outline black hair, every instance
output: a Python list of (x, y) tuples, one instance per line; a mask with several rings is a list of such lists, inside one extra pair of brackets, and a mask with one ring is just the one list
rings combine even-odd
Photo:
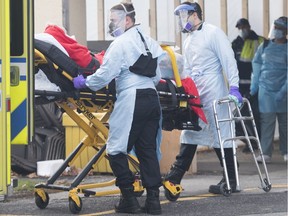
[[(126, 16), (129, 16), (132, 20), (133, 23), (135, 23), (135, 17), (136, 13), (135, 15), (134, 7), (132, 3), (125, 2), (124, 4), (124, 2), (119, 4), (118, 4), (112, 7), (111, 10), (122, 10), (126, 12), (128, 12), (128, 15), (127, 13)], [(134, 11), (134, 12), (130, 13), (129, 12), (132, 12), (130, 11)], [(124, 7), (126, 8), (123, 8)]]
[(187, 1), (180, 4), (186, 4), (191, 6), (195, 8), (195, 10), (192, 10), (188, 11), (188, 14), (191, 15), (192, 13), (196, 12), (199, 19), (202, 20), (202, 10), (199, 4), (196, 2), (190, 3), (192, 2)]

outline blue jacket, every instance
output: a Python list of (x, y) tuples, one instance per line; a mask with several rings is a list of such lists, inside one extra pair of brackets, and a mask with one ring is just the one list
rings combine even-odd
[(260, 113), (281, 112), (287, 112), (287, 42), (284, 44), (277, 44), (271, 39), (263, 51), (263, 44), (259, 46), (259, 47), (253, 59), (252, 63), (253, 71), (251, 80), (250, 95), (255, 95), (258, 91), (259, 109)]

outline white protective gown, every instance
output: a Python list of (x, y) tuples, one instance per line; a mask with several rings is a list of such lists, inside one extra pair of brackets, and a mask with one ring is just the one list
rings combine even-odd
[[(196, 131), (186, 130), (182, 131), (180, 141), (182, 143), (203, 145), (218, 148), (220, 147), (215, 122), (213, 111), (213, 102), (215, 99), (219, 99), (227, 97), (229, 93), (228, 87), (226, 81), (227, 80), (229, 86), (234, 86), (238, 87), (239, 78), (238, 75), (238, 71), (231, 44), (222, 30), (217, 27), (203, 22), (202, 29), (191, 32), (184, 43), (184, 51), (185, 59), (184, 68), (190, 75), (196, 84), (207, 120), (208, 124), (199, 119), (199, 123), (202, 128), (201, 132)], [(222, 140), (231, 137), (230, 131), (230, 127), (228, 123), (221, 123), (220, 127), (222, 135)], [(228, 109), (222, 106), (223, 108), (217, 110), (218, 120), (228, 116)], [(224, 148), (232, 147), (232, 142), (224, 142)]]
[[(158, 64), (164, 52), (158, 43), (149, 37), (146, 37), (138, 26), (134, 26), (118, 37), (111, 43), (105, 54), (101, 67), (93, 74), (87, 77), (86, 84), (89, 88), (95, 91), (99, 90), (109, 84), (109, 82), (115, 78), (116, 88), (116, 95), (117, 99), (114, 105), (114, 109), (109, 120), (109, 134), (107, 142), (107, 153), (113, 155), (121, 153), (126, 154), (129, 134), (132, 123), (133, 117), (136, 94), (136, 89), (143, 89), (150, 88), (154, 89), (161, 77), (161, 72), (158, 66), (156, 71), (157, 75), (153, 78), (137, 75), (129, 71), (129, 67), (134, 64), (141, 54), (146, 54), (144, 45), (137, 30), (143, 35), (153, 58), (158, 57)], [(158, 145), (160, 145), (161, 127), (159, 127), (158, 136)], [(160, 152), (157, 152), (159, 157)]]

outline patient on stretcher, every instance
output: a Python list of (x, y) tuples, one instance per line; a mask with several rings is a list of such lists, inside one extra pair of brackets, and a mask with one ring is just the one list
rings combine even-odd
[[(42, 41), (55, 46), (77, 64), (74, 66), (79, 68), (77, 72), (83, 74), (87, 76), (95, 72), (99, 67), (102, 62), (103, 57), (105, 53), (104, 51), (99, 53), (95, 54), (89, 51), (87, 47), (80, 44), (76, 41), (75, 37), (68, 35), (64, 29), (56, 25), (48, 25), (43, 33), (38, 34), (34, 35), (36, 40)], [(55, 85), (55, 77), (53, 80), (53, 75), (50, 75), (49, 72), (44, 73), (41, 69), (37, 68), (40, 70), (36, 73), (35, 78), (35, 85), (36, 89), (43, 90), (53, 90), (57, 91), (61, 90), (61, 82), (59, 86)], [(36, 50), (39, 43), (35, 42)], [(53, 69), (50, 66), (49, 69)], [(65, 61), (64, 57), (62, 60)], [(48, 78), (46, 79), (47, 74)]]
[[(72, 82), (67, 77), (63, 76), (63, 71), (67, 72), (71, 78), (75, 77), (81, 74), (85, 76), (92, 74), (100, 67), (105, 52), (94, 54), (89, 51), (87, 47), (80, 45), (75, 39), (68, 35), (66, 33), (62, 28), (54, 25), (48, 25), (44, 32), (39, 34), (35, 35), (35, 60), (37, 61), (40, 55), (47, 60), (46, 64), (37, 64), (38, 71), (35, 75), (35, 89), (40, 90), (60, 92), (74, 92), (75, 90)], [(167, 130), (178, 129), (184, 129), (182, 123), (188, 117), (193, 119), (188, 119), (190, 121), (198, 122), (198, 116), (202, 121), (207, 122), (204, 114), (201, 108), (201, 104), (197, 89), (193, 81), (183, 70), (183, 59), (182, 55), (175, 53), (179, 75), (181, 79), (182, 86), (180, 88), (175, 86), (174, 77), (174, 73), (169, 55), (167, 54), (160, 63), (160, 66), (163, 78), (160, 82), (157, 87), (158, 92), (169, 92), (171, 96), (167, 103), (171, 105), (164, 104), (168, 97), (164, 96), (162, 102), (163, 121), (171, 122), (166, 127)], [(187, 109), (179, 107), (179, 97), (185, 97), (189, 108)], [(180, 125), (177, 126), (173, 118), (179, 118)], [(193, 128), (199, 130), (202, 128)], [(161, 94), (160, 96), (160, 103), (161, 101)], [(112, 83), (110, 87), (112, 89)]]

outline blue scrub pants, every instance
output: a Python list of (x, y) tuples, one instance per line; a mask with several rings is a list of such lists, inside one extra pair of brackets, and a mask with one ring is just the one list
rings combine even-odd
[(273, 146), (274, 132), (275, 134), (276, 119), (276, 117), (278, 121), (279, 131), (280, 151), (282, 155), (288, 154), (287, 153), (287, 113), (260, 113), (261, 136), (260, 140), (262, 149), (264, 155), (272, 156)]

